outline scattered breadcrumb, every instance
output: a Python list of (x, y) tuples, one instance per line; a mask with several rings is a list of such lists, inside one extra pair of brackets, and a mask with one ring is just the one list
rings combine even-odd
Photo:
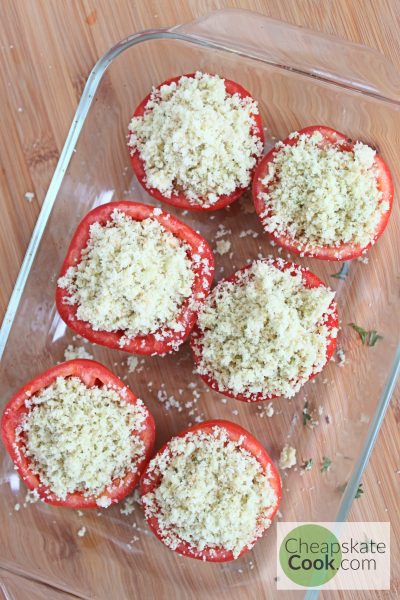
[(288, 445), (285, 445), (281, 452), (279, 461), (279, 465), (281, 469), (289, 469), (293, 467), (297, 463), (296, 454), (296, 449)]
[(157, 392), (157, 397), (158, 401), (162, 403), (168, 412), (171, 408), (177, 409), (178, 412), (182, 412), (183, 406), (181, 402), (173, 395), (169, 395), (165, 388), (165, 384), (163, 383), (160, 388)]
[(262, 405), (258, 405), (256, 414), (258, 417), (262, 417), (267, 416), (265, 417), (271, 418), (274, 414), (274, 407), (272, 402), (269, 402), (265, 409)]
[(27, 192), (24, 194), (24, 198), (29, 202), (32, 202), (35, 196), (36, 195), (32, 192)]
[(274, 415), (274, 407), (272, 402), (269, 402), (266, 408), (266, 416), (270, 418), (271, 417)]
[[(187, 386), (191, 397), (188, 400), (188, 394), (186, 394), (185, 399), (181, 398), (181, 400), (172, 395), (169, 394), (166, 389), (165, 383), (162, 383), (157, 393), (157, 398), (159, 402), (161, 402), (167, 411), (174, 409), (181, 413), (184, 408), (189, 409), (188, 414), (197, 423), (204, 421), (204, 414), (199, 412), (198, 408), (196, 405), (201, 396), (197, 388), (197, 382), (190, 382)], [(183, 395), (183, 389), (179, 389), (179, 396)]]
[(30, 490), (26, 493), (25, 498), (25, 500), (23, 506), (25, 507), (29, 504), (33, 504), (39, 501), (40, 497), (36, 489), (32, 490)]
[(239, 234), (239, 238), (249, 237), (256, 238), (259, 236), (259, 233), (251, 229), (247, 229), (249, 230), (242, 230)]
[(364, 264), (368, 264), (369, 263), (369, 259), (368, 256), (359, 256), (357, 259), (357, 261)]
[(77, 359), (92, 359), (94, 358), (92, 354), (86, 350), (85, 346), (74, 346), (70, 344), (64, 351), (64, 359), (65, 361)]
[(141, 539), (137, 536), (135, 536), (130, 540), (129, 544), (133, 544), (139, 541)]
[(77, 534), (80, 538), (81, 537), (85, 536), (86, 532), (87, 531), (85, 526), (83, 526), (78, 530)]
[(106, 496), (102, 496), (96, 500), (97, 507), (98, 506), (102, 508), (108, 508), (112, 503), (112, 501), (110, 497)]
[(231, 242), (229, 240), (225, 240), (221, 239), (216, 242), (216, 251), (220, 256), (227, 254), (230, 250), (231, 246)]
[(225, 224), (219, 224), (218, 227), (218, 229), (215, 235), (215, 239), (217, 240), (231, 234), (233, 232), (229, 229), (226, 229), (224, 225)]
[(14, 506), (14, 510), (17, 511), (19, 511), (21, 507), (20, 503), (16, 503)]
[(126, 497), (122, 507), (120, 509), (120, 513), (123, 515), (127, 516), (131, 514), (131, 513), (135, 511), (135, 503), (136, 503), (135, 499), (133, 495)]
[(337, 358), (338, 358), (338, 362), (337, 363), (339, 367), (344, 367), (346, 360), (346, 356), (344, 351), (342, 348), (338, 348), (336, 352)]
[(126, 361), (128, 369), (128, 372), (131, 373), (135, 372), (136, 369), (139, 363), (139, 359), (135, 356), (129, 356)]

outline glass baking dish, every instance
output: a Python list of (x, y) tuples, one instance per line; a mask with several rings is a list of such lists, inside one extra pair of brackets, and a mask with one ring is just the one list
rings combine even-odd
[[(397, 70), (376, 51), (282, 23), (245, 11), (228, 9), (170, 30), (153, 30), (135, 34), (109, 50), (97, 63), (89, 78), (42, 209), (5, 317), (1, 334), (1, 402), (29, 378), (63, 359), (63, 351), (70, 342), (81, 345), (60, 319), (55, 308), (54, 297), (57, 274), (75, 226), (93, 206), (126, 197), (154, 204), (132, 175), (126, 143), (127, 126), (134, 108), (153, 86), (169, 77), (197, 70), (215, 72), (241, 83), (258, 99), (266, 130), (266, 150), (291, 131), (312, 124), (326, 124), (379, 148), (392, 171), (396, 187), (400, 176), (400, 140), (399, 136), (400, 80)], [(346, 279), (331, 278), (341, 265), (297, 258), (336, 290), (342, 326), (338, 342), (347, 357), (344, 366), (331, 361), (325, 371), (291, 400), (275, 400), (273, 417), (268, 417), (265, 405), (248, 405), (222, 397), (206, 388), (194, 373), (187, 344), (176, 354), (163, 358), (140, 359), (136, 372), (128, 373), (125, 353), (84, 344), (94, 357), (120, 375), (149, 406), (157, 422), (157, 446), (195, 420), (220, 417), (240, 423), (260, 439), (276, 462), (285, 443), (296, 447), (299, 465), (313, 457), (315, 468), (302, 474), (300, 467), (282, 473), (283, 497), (279, 518), (292, 521), (328, 521), (345, 519), (389, 402), (399, 368), (399, 307), (399, 209), (397, 201), (386, 233), (369, 254), (369, 263), (351, 262)], [(0, 568), (48, 586), (82, 598), (210, 598), (277, 598), (275, 578), (275, 525), (247, 555), (229, 564), (204, 564), (178, 556), (167, 549), (147, 530), (139, 504), (130, 515), (121, 514), (119, 505), (103, 511), (88, 511), (82, 516), (73, 511), (25, 501), (26, 491), (2, 447), (0, 459), (1, 493)], [(233, 255), (216, 256), (218, 279), (260, 255), (278, 254), (280, 250), (271, 246), (251, 208), (250, 196), (215, 214), (184, 213), (171, 209), (214, 244), (219, 224), (230, 230)], [(362, 345), (350, 322), (378, 331), (385, 338), (370, 348)], [(313, 427), (303, 425), (303, 409), (306, 399), (317, 424)], [(329, 473), (319, 472), (323, 455), (333, 459)], [(87, 534), (80, 538), (77, 533), (84, 525)], [(319, 592), (308, 591), (308, 599)]]

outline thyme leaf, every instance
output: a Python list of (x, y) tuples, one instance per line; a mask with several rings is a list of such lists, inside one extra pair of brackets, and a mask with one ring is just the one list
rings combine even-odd
[(331, 467), (332, 461), (329, 457), (324, 456), (323, 459), (321, 466), (321, 469), (320, 469), (322, 473), (329, 471), (330, 467)]
[(309, 471), (312, 469), (313, 465), (313, 459), (311, 458), (307, 460), (306, 460), (301, 467), (304, 471)]
[(359, 499), (364, 492), (363, 488), (363, 484), (361, 481), (358, 487), (355, 495), (355, 499)]
[(331, 274), (331, 277), (344, 281), (348, 275), (349, 269), (348, 265), (345, 262), (337, 273)]
[(311, 416), (309, 412), (308, 401), (306, 400), (304, 405), (303, 412), (303, 424), (305, 427), (310, 420), (311, 422)]
[(368, 331), (354, 323), (348, 323), (359, 335), (361, 339), (363, 345), (367, 345), (367, 346), (371, 347), (375, 346), (376, 342), (383, 338), (383, 336), (378, 334), (376, 330)]
[(373, 347), (376, 343), (378, 340), (383, 339), (383, 336), (379, 335), (376, 330), (369, 331), (368, 346)]

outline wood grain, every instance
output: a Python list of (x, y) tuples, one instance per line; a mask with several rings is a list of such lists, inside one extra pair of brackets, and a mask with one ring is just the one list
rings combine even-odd
[[(7, 0), (0, 5), (0, 36), (1, 42), (0, 87), (1, 109), (0, 124), (0, 186), (2, 217), (0, 221), (0, 269), (2, 285), (0, 291), (0, 311), (4, 311), (44, 196), (71, 123), (77, 103), (89, 72), (97, 58), (118, 40), (136, 31), (148, 28), (169, 26), (195, 18), (211, 10), (228, 6), (247, 8), (275, 18), (365, 44), (378, 49), (400, 69), (400, 47), (398, 36), (400, 21), (400, 4), (394, 0), (381, 0), (375, 3), (358, 0), (303, 0), (300, 4), (287, 0), (253, 0), (238, 2), (177, 0), (138, 2), (124, 0), (114, 3), (103, 0), (56, 1)], [(400, 537), (400, 518), (399, 503), (400, 489), (399, 424), (400, 420), (399, 397), (398, 393), (389, 410), (364, 480), (365, 495), (354, 504), (350, 518), (356, 520), (392, 521), (392, 592), (381, 592), (333, 594), (338, 598), (360, 599), (367, 597), (371, 600), (393, 598), (400, 593), (400, 555), (397, 541)], [(35, 192), (34, 200), (30, 203), (24, 197), (26, 192)], [(15, 591), (13, 598), (25, 600), (23, 593)], [(144, 598), (131, 590), (130, 598)], [(238, 592), (245, 595), (247, 591), (238, 584)]]

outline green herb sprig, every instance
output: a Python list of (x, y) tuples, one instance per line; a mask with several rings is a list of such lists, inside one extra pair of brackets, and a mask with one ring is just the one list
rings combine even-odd
[(328, 457), (324, 456), (323, 459), (321, 466), (321, 470), (320, 468), (321, 473), (327, 472), (329, 471), (332, 464), (332, 460)]
[(364, 492), (363, 485), (363, 484), (361, 481), (358, 487), (355, 495), (355, 499), (359, 499)]
[(303, 425), (306, 426), (308, 422), (312, 420), (312, 418), (309, 412), (309, 408), (308, 401), (306, 400), (304, 405), (303, 412)]
[(375, 346), (376, 342), (383, 339), (382, 335), (378, 334), (376, 330), (372, 330), (368, 331), (354, 323), (348, 323), (359, 335), (361, 339), (363, 345), (367, 345), (367, 346), (371, 347)]
[(309, 471), (312, 469), (313, 465), (313, 459), (311, 458), (307, 460), (306, 460), (301, 467), (304, 471)]
[(344, 263), (338, 273), (331, 274), (331, 277), (344, 281), (346, 278), (349, 272), (349, 265), (346, 263)]

